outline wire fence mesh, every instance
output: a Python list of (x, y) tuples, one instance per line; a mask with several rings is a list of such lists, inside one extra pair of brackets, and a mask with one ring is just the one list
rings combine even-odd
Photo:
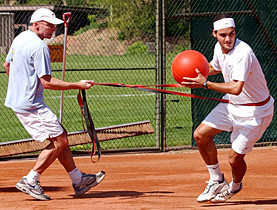
[[(109, 1), (84, 7), (79, 6), (72, 2), (70, 6), (65, 6), (61, 3), (56, 5), (32, 5), (32, 0), (26, 5), (1, 5), (0, 11), (6, 14), (12, 14), (15, 18), (10, 18), (15, 36), (30, 27), (30, 17), (35, 10), (41, 7), (51, 9), (62, 20), (62, 13), (71, 12), (71, 18), (68, 28), (66, 47), (66, 67), (65, 80), (74, 82), (84, 79), (91, 79), (99, 83), (156, 84), (155, 49), (152, 45), (155, 40), (155, 4), (149, 3), (142, 5), (137, 5), (138, 2), (130, 2), (127, 13), (122, 13), (123, 9), (126, 10), (125, 3), (119, 3), (115, 1)], [(155, 127), (155, 108), (156, 98), (155, 94), (124, 88), (94, 86), (91, 90), (86, 91), (96, 128), (141, 121), (150, 120), (153, 127)], [(1, 128), (1, 141), (10, 141), (20, 139), (30, 138), (29, 134), (23, 128), (12, 111), (3, 105), (5, 98), (8, 78), (5, 73), (1, 72), (1, 111), (1, 121), (6, 121)], [(76, 100), (78, 91), (74, 90), (64, 91), (63, 114), (63, 126), (70, 132), (83, 130), (80, 108)], [(65, 32), (63, 24), (59, 24), (53, 38), (45, 41), (51, 50), (52, 61), (52, 76), (61, 79), (62, 75), (63, 64), (61, 56), (64, 48)], [(157, 147), (155, 134), (101, 143), (104, 149), (131, 148)], [(44, 90), (45, 101), (55, 114), (59, 117), (61, 95), (61, 91)], [(2, 44), (1, 63), (4, 62), (10, 43)], [(11, 32), (2, 30), (3, 35)], [(140, 18), (136, 12), (142, 13)], [(140, 27), (137, 23), (141, 23)]]
[[(277, 5), (275, 1), (247, 0), (226, 1), (178, 0), (174, 1), (166, 0), (147, 1), (135, 0), (118, 1), (114, 0), (92, 1), (42, 1), (28, 0), (26, 1), (7, 1), (0, 3), (1, 45), (0, 61), (3, 63), (10, 45), (12, 38), (30, 27), (30, 17), (35, 10), (41, 7), (50, 8), (60, 19), (65, 12), (72, 12), (71, 22), (68, 27), (66, 58), (66, 69), (65, 80), (74, 82), (83, 79), (92, 79), (96, 82), (132, 84), (161, 84), (161, 77), (165, 76), (164, 81), (169, 84), (176, 83), (171, 74), (171, 64), (175, 56), (182, 51), (189, 49), (199, 50), (211, 61), (215, 40), (211, 37), (213, 16), (221, 12), (228, 12), (236, 19), (238, 37), (248, 43), (253, 49), (261, 63), (265, 73), (272, 96), (276, 97), (276, 90), (274, 86), (276, 78), (276, 10)], [(193, 130), (214, 106), (215, 102), (170, 95), (163, 98), (156, 94), (127, 88), (107, 87), (96, 86), (87, 91), (89, 104), (96, 127), (108, 126), (138, 121), (150, 120), (157, 133), (153, 134), (100, 143), (103, 149), (134, 148), (161, 147), (161, 132), (165, 132), (163, 138), (165, 146), (177, 148), (191, 144), (195, 146), (192, 136)], [(5, 100), (8, 78), (3, 70), (0, 74), (0, 97), (1, 101), (0, 106), (1, 131), (0, 138), (1, 142), (29, 138), (29, 134), (23, 128), (12, 111), (3, 105)], [(78, 90), (65, 91), (63, 114), (63, 123), (69, 132), (83, 129), (82, 122), (76, 97)], [(64, 27), (62, 23), (58, 25), (54, 37), (46, 41), (53, 54), (52, 68), (54, 77), (61, 78), (63, 65), (61, 56), (64, 42)], [(45, 90), (45, 101), (55, 114), (59, 117), (60, 91)], [(276, 117), (261, 141), (276, 141)], [(210, 97), (221, 97), (221, 94), (210, 91), (195, 89), (193, 93)], [(228, 144), (228, 134), (222, 134), (215, 138), (217, 143)], [(164, 69), (160, 68), (159, 59), (164, 56)], [(159, 100), (163, 100), (166, 109), (160, 109)], [(160, 120), (160, 115), (164, 113), (164, 124)], [(222, 81), (220, 77), (215, 77), (214, 81)], [(181, 90), (190, 94), (189, 88)], [(159, 50), (162, 45), (165, 51)]]
[[(244, 41), (250, 45), (258, 59), (264, 72), (271, 95), (276, 99), (276, 69), (277, 65), (276, 61), (277, 55), (276, 24), (277, 16), (277, 3), (273, 1), (247, 0), (243, 1), (238, 0), (230, 2), (226, 1), (222, 1), (218, 2), (214, 1), (193, 1), (191, 5), (192, 7), (191, 13), (196, 15), (192, 16), (192, 29), (191, 33), (192, 39), (192, 48), (202, 52), (211, 61), (213, 54), (213, 50), (216, 40), (211, 36), (213, 19), (216, 14), (223, 12), (230, 14), (236, 20), (236, 26), (237, 38)], [(213, 102), (201, 101), (196, 99), (192, 101), (193, 112), (194, 129), (211, 110), (217, 104)], [(276, 141), (276, 114), (274, 114), (273, 121), (258, 143), (267, 144)], [(194, 89), (192, 93), (209, 97), (222, 97), (222, 94), (210, 91), (198, 89)], [(229, 133), (224, 132), (214, 138), (214, 141), (218, 144), (229, 144)], [(212, 80), (221, 82), (223, 80), (221, 76), (217, 76), (209, 78)]]

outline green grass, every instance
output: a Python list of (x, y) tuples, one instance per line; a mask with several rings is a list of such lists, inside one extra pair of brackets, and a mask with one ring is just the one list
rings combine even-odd
[[(153, 54), (124, 54), (126, 55), (119, 56), (115, 55), (109, 56), (104, 56), (82, 55), (70, 55), (66, 57), (66, 69), (118, 69), (127, 68), (125, 69), (140, 68), (155, 68), (155, 55)], [(62, 69), (62, 63), (52, 63), (52, 69)]]
[[(66, 71), (65, 80), (74, 82), (83, 79), (91, 79), (96, 82), (132, 84), (155, 84), (155, 54), (143, 54), (141, 55), (107, 56), (98, 56), (68, 55), (66, 62), (66, 69), (79, 69), (76, 71)], [(86, 92), (90, 111), (96, 127), (102, 127), (139, 121), (150, 120), (153, 127), (155, 129), (156, 110), (155, 105), (156, 95), (152, 93), (129, 88), (113, 87), (108, 87), (96, 85)], [(192, 125), (191, 116), (190, 99), (177, 96), (167, 95), (166, 108), (166, 132), (167, 146), (189, 145), (191, 141), (191, 133)], [(1, 110), (0, 119), (2, 123), (1, 127), (0, 142), (29, 138), (31, 138), (19, 122), (13, 112), (3, 105), (6, 93), (8, 78), (6, 74), (2, 73), (0, 75), (0, 98), (1, 102), (0, 107)], [(69, 90), (65, 92), (63, 114), (63, 125), (69, 132), (74, 131), (78, 131), (83, 129), (80, 109), (76, 99), (78, 90)], [(140, 136), (104, 142), (100, 142), (103, 149), (132, 148), (151, 147), (156, 146), (156, 134)], [(44, 94), (46, 103), (58, 117), (59, 116), (60, 98), (61, 91), (45, 90)], [(171, 75), (170, 68), (170, 64), (174, 55), (168, 56), (167, 77), (167, 83), (176, 83)], [(62, 63), (52, 63), (52, 69), (62, 69)], [(61, 72), (53, 72), (53, 76), (57, 78), (61, 78)], [(100, 69), (102, 70), (82, 71), (81, 69)], [(106, 69), (115, 69), (118, 68), (128, 70), (103, 70)], [(4, 61), (5, 56), (0, 56), (0, 60)], [(77, 149), (82, 147), (73, 147)], [(185, 89), (181, 91), (189, 91)]]

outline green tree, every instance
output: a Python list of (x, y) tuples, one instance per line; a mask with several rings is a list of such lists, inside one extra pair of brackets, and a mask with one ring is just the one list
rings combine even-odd
[(142, 37), (148, 39), (152, 38), (154, 36), (155, 26), (155, 0), (126, 0), (122, 1), (114, 0), (104, 0), (102, 1), (95, 1), (93, 5), (104, 6), (109, 10), (110, 17), (109, 20), (109, 26), (117, 28), (120, 31), (119, 36), (120, 39), (131, 39), (137, 37)]

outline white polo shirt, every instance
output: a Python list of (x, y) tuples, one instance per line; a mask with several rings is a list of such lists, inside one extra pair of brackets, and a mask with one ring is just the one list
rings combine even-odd
[[(222, 53), (221, 47), (218, 42), (215, 46), (213, 59), (210, 63), (216, 71), (220, 71), (223, 75), (225, 82), (229, 82), (235, 80), (244, 81), (244, 85), (242, 91), (239, 95), (227, 94), (222, 98), (229, 100), (234, 104), (238, 104), (255, 103), (261, 102), (267, 99), (270, 95), (265, 78), (260, 65), (254, 53), (248, 44), (236, 38), (236, 42), (232, 50), (225, 54)], [(265, 105), (260, 107), (241, 106), (237, 107), (238, 109), (234, 105), (232, 108), (234, 112), (239, 112), (243, 115), (244, 110), (246, 111), (245, 115), (248, 116), (253, 114), (266, 111), (267, 112), (261, 115), (266, 115), (273, 112), (273, 106), (274, 100), (271, 96), (271, 100)]]
[(29, 30), (23, 32), (16, 37), (13, 42), (10, 49), (6, 59), (7, 62), (10, 63), (9, 80), (7, 94), (5, 102), (5, 106), (10, 107), (14, 112), (25, 113), (35, 111), (44, 106), (43, 87), (40, 81), (40, 78), (45, 75), (51, 75), (51, 70), (50, 55), (49, 50), (46, 44), (39, 38), (37, 34)]

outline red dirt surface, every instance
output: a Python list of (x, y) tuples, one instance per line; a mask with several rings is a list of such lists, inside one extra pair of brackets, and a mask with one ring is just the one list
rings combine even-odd
[[(30, 159), (10, 160), (0, 160), (0, 209), (102, 209), (115, 209), (134, 210), (139, 209), (143, 210), (152, 209), (277, 209), (277, 147), (269, 147), (265, 148), (256, 148), (246, 156), (246, 160), (248, 167), (246, 175), (243, 182), (244, 186), (242, 191), (225, 203), (221, 204), (203, 203), (197, 203), (196, 199), (198, 195), (202, 193), (206, 185), (205, 181), (209, 179), (208, 172), (205, 165), (197, 151), (189, 151), (158, 153), (120, 154), (112, 155), (104, 154), (99, 162), (95, 164), (91, 163), (90, 157), (74, 157), (76, 164), (80, 170), (88, 173), (95, 173), (103, 169), (106, 173), (106, 176), (101, 184), (92, 189), (84, 195), (77, 197), (74, 194), (70, 179), (58, 161), (55, 161), (53, 165), (42, 175), (40, 180), (46, 194), (50, 196), (52, 200), (48, 201), (39, 201), (19, 191), (15, 188), (15, 184), (33, 167), (35, 160)], [(220, 167), (227, 180), (231, 181), (231, 171), (227, 160), (229, 149), (223, 149), (218, 151)]]

